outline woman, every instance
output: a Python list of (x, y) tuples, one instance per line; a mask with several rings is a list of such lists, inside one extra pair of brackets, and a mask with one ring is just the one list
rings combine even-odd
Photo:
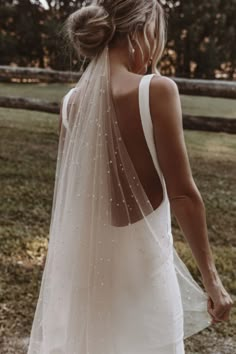
[[(228, 320), (232, 301), (219, 279), (208, 241), (204, 204), (192, 176), (183, 136), (181, 106), (177, 87), (172, 80), (161, 76), (156, 70), (156, 65), (162, 55), (165, 43), (165, 25), (163, 9), (156, 0), (107, 0), (95, 2), (73, 13), (66, 22), (68, 36), (79, 55), (92, 59), (77, 85), (64, 98), (61, 111), (60, 134), (48, 253), (30, 340), (28, 353), (53, 354), (161, 354), (184, 353), (184, 339), (216, 322)], [(170, 208), (174, 213), (195, 257), (207, 293), (198, 285), (174, 249), (171, 229)], [(151, 64), (153, 75), (144, 75)]]

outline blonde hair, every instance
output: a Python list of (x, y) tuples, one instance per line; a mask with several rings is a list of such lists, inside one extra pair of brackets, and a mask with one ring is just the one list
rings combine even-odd
[(151, 48), (147, 36), (148, 25), (155, 20), (156, 47), (152, 56), (152, 67), (154, 71), (163, 53), (166, 42), (166, 20), (164, 11), (158, 0), (141, 0), (137, 1), (131, 0), (95, 0), (89, 6), (84, 6), (69, 16), (65, 23), (66, 30), (66, 34), (71, 42), (79, 57), (83, 57), (92, 58), (101, 52), (107, 44), (113, 45), (117, 38), (127, 38), (130, 47), (132, 47), (130, 34), (133, 33), (132, 37), (137, 43), (143, 58), (144, 56), (138, 37), (139, 31), (143, 32), (145, 42), (150, 54)]

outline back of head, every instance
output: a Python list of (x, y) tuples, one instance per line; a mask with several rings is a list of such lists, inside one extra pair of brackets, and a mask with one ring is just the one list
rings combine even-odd
[[(162, 56), (165, 45), (166, 37), (165, 15), (163, 9), (158, 0), (141, 0), (137, 1), (129, 0), (94, 0), (90, 5), (82, 7), (70, 15), (66, 21), (66, 33), (71, 43), (79, 56), (90, 58), (94, 57), (102, 51), (106, 45), (115, 45), (119, 39), (127, 39), (127, 43), (131, 45), (131, 37), (139, 43), (138, 38), (139, 33), (143, 34), (147, 48), (151, 51), (147, 36), (148, 27), (151, 22), (155, 21), (155, 29), (156, 45), (152, 54), (154, 67)], [(139, 45), (141, 51), (141, 46)]]

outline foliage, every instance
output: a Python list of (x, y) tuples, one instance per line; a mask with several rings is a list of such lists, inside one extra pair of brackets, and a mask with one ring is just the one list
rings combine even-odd
[(177, 49), (177, 54), (173, 63), (176, 68), (176, 76), (191, 77), (215, 78), (216, 70), (223, 71), (231, 78), (233, 77), (236, 61), (236, 51), (233, 44), (236, 40), (236, 29), (234, 24), (236, 13), (236, 0), (227, 1), (221, 0), (211, 0), (199, 2), (198, 0), (192, 0), (190, 1), (173, 1), (174, 5), (169, 12), (169, 16), (170, 20), (169, 24), (170, 28), (169, 35), (169, 47), (173, 50)]
[[(214, 78), (220, 74), (230, 79), (234, 78), (236, 63), (236, 50), (234, 44), (236, 40), (236, 28), (233, 23), (236, 16), (236, 0), (208, 0), (207, 2), (195, 0), (161, 0), (166, 10), (169, 24), (169, 37), (165, 55), (161, 64), (162, 72), (166, 74), (185, 77)], [(81, 64), (72, 50), (63, 39), (63, 25), (68, 15), (82, 6), (83, 0), (75, 1), (47, 0), (48, 9), (44, 8), (39, 0), (32, 1), (28, 0), (0, 0), (0, 49), (1, 65), (13, 63), (22, 66), (31, 66), (50, 67), (54, 69), (69, 70), (78, 70)]]
[(77, 1), (70, 2), (66, 1), (54, 1), (48, 0), (47, 2), (49, 9), (43, 8), (41, 2), (37, 0), (33, 2), (29, 0), (13, 1), (15, 0), (0, 0), (0, 22), (2, 29), (0, 32), (0, 49), (1, 65), (7, 65), (11, 63), (15, 63), (20, 66), (38, 66), (42, 67), (49, 66), (55, 69), (66, 69), (69, 62), (69, 58), (67, 58), (67, 51), (63, 42), (62, 27), (65, 20), (68, 15), (79, 7), (81, 2)]

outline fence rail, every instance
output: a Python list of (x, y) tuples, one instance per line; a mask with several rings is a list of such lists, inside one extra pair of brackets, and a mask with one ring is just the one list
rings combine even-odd
[[(207, 131), (218, 132), (224, 132), (232, 134), (236, 134), (236, 119), (232, 119), (212, 117), (195, 116), (187, 115), (183, 115), (183, 125), (184, 129), (195, 130)], [(60, 108), (60, 104), (57, 102), (51, 102), (43, 100), (33, 98), (9, 97), (0, 97), (0, 107), (20, 109), (59, 114)]]
[[(4, 66), (0, 66), (0, 81), (5, 82), (22, 82), (71, 83), (77, 83), (81, 77), (81, 73), (59, 71), (37, 68), (31, 68)], [(179, 88), (180, 94), (196, 96), (203, 96), (223, 98), (232, 99), (236, 99), (236, 82), (232, 82), (215, 80), (197, 80), (177, 78), (172, 78), (177, 84)], [(236, 134), (236, 119), (232, 118), (232, 119), (225, 118), (196, 116), (188, 115), (183, 115), (183, 126), (185, 129), (222, 132)], [(50, 113), (59, 114), (59, 103), (32, 98), (26, 98), (11, 96), (0, 96), (0, 107), (29, 110)]]
[(236, 80), (235, 82), (215, 80), (195, 80), (191, 79), (173, 78), (179, 88), (181, 94), (189, 95), (194, 96), (206, 96), (210, 97), (221, 98), (236, 99)]
[(24, 83), (30, 82), (61, 83), (71, 83), (76, 82), (81, 78), (81, 73), (66, 71), (57, 71), (49, 69), (35, 68), (22, 67), (0, 66), (0, 82), (12, 82), (16, 81)]
[(4, 96), (0, 96), (0, 107), (7, 108), (20, 109), (43, 112), (59, 114), (60, 108), (60, 104), (57, 102), (52, 102), (44, 100), (33, 98), (25, 98), (13, 96), (9, 96), (5, 97)]
[[(37, 68), (18, 67), (4, 66), (0, 66), (0, 82), (11, 82), (13, 81), (26, 82), (69, 83), (74, 83), (78, 82), (81, 76), (81, 73), (72, 72), (68, 71), (59, 71)], [(180, 93), (185, 95), (202, 96), (235, 99), (236, 97), (236, 82), (216, 80), (198, 80), (181, 78), (177, 78), (173, 77), (172, 79), (176, 82), (179, 88)]]

